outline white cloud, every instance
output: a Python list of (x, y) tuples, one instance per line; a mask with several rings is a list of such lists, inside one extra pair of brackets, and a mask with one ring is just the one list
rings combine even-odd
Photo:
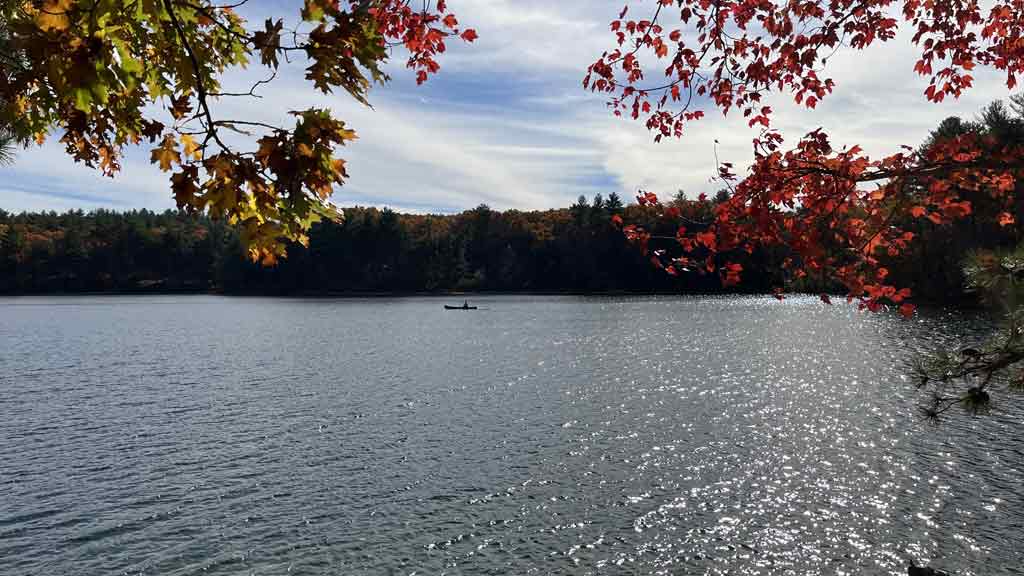
[(454, 51), (446, 57), (445, 66), (472, 71), (499, 68), (521, 74), (549, 75), (553, 71), (561, 71), (577, 82), (581, 81), (585, 68), (606, 48), (609, 37), (606, 26), (617, 9), (611, 7), (617, 3), (604, 0), (582, 2), (557, 2), (530, 0), (462, 0), (456, 7), (462, 22), (476, 29), (481, 36), (472, 47), (456, 46)]
[(125, 209), (140, 208), (163, 210), (174, 206), (167, 176), (142, 158), (142, 150), (133, 150), (122, 162), (122, 170), (115, 179), (105, 177), (95, 170), (74, 162), (65, 152), (62, 145), (52, 139), (42, 146), (33, 146), (18, 153), (14, 165), (0, 170), (0, 208), (10, 211), (28, 211), (109, 208)]

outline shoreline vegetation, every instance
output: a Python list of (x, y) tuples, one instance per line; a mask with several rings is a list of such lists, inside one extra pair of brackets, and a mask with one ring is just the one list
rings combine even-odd
[[(773, 263), (766, 255), (756, 254), (744, 259), (750, 273), (739, 286), (724, 286), (718, 273), (672, 278), (652, 265), (651, 257), (629, 242), (612, 220), (615, 215), (658, 228), (657, 215), (649, 206), (625, 205), (614, 193), (607, 198), (581, 199), (568, 208), (538, 211), (495, 211), (486, 206), (451, 215), (402, 214), (386, 209), (356, 207), (340, 209), (344, 217), (341, 222), (323, 221), (312, 227), (308, 246), (290, 244), (287, 256), (271, 267), (249, 261), (238, 229), (218, 221), (174, 211), (158, 213), (145, 210), (122, 212), (108, 210), (9, 214), (0, 210), (0, 294), (197, 293), (315, 296), (435, 295), (484, 293), (585, 294), (769, 293), (772, 286), (768, 269)], [(692, 202), (709, 217), (713, 202)], [(677, 201), (691, 203), (681, 193)]]
[[(0, 295), (145, 295), (202, 294), (339, 298), (510, 294), (539, 295), (660, 295), (771, 294), (775, 287), (786, 284), (788, 294), (844, 294), (836, 285), (782, 276), (781, 263), (788, 255), (775, 249), (721, 256), (741, 262), (744, 270), (738, 285), (724, 283), (720, 271), (700, 270), (672, 276), (662, 270), (612, 222), (615, 216), (649, 229), (653, 234), (670, 237), (674, 232), (651, 207), (623, 203), (616, 193), (608, 197), (580, 198), (568, 208), (534, 211), (495, 211), (485, 205), (457, 214), (402, 214), (386, 209), (355, 207), (341, 209), (342, 222), (322, 221), (311, 228), (309, 245), (289, 244), (288, 257), (269, 267), (248, 260), (238, 229), (222, 222), (177, 211), (74, 211), (13, 214), (0, 210)], [(986, 238), (966, 230), (952, 231), (922, 228), (921, 256), (889, 264), (894, 276), (906, 284), (926, 287), (914, 296), (919, 303), (973, 305), (974, 300), (964, 292), (960, 262), (969, 249), (985, 244)], [(711, 219), (714, 207), (728, 197), (724, 191), (711, 199), (690, 200), (680, 191), (671, 202), (694, 220)], [(948, 234), (957, 234), (958, 244), (939, 255), (927, 253), (930, 246), (943, 245)]]

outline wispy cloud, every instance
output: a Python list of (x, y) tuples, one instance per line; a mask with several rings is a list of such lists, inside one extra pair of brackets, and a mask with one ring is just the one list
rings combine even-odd
[(105, 208), (128, 209), (134, 208), (165, 209), (173, 205), (167, 176), (145, 161), (142, 150), (132, 149), (123, 161), (121, 173), (114, 179), (103, 176), (97, 171), (76, 163), (67, 156), (62, 146), (51, 140), (40, 147), (33, 147), (18, 153), (15, 163), (10, 167), (0, 169), (0, 208), (10, 211), (27, 211)]

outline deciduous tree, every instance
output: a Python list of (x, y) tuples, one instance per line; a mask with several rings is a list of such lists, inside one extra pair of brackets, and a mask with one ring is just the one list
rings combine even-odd
[[(959, 96), (973, 85), (973, 70), (982, 66), (1005, 74), (1007, 89), (1013, 89), (1024, 69), (1024, 2), (996, 0), (990, 7), (971, 1), (872, 0), (648, 0), (641, 16), (628, 6), (609, 25), (615, 44), (589, 67), (583, 84), (592, 90), (608, 94), (614, 113), (644, 121), (657, 139), (683, 136), (687, 127), (711, 109), (742, 114), (757, 131), (753, 143), (754, 165), (741, 178), (727, 162), (719, 165), (719, 175), (731, 193), (706, 221), (680, 220), (677, 206), (662, 206), (653, 194), (641, 192), (639, 202), (662, 208), (664, 217), (679, 222), (678, 233), (657, 250), (650, 244), (658, 239), (633, 224), (626, 228), (627, 234), (652, 250), (670, 274), (687, 268), (720, 275), (728, 282), (739, 278), (740, 269), (721, 254), (768, 245), (784, 247), (789, 255), (784, 264), (790, 283), (808, 275), (839, 281), (850, 299), (873, 311), (889, 303), (908, 316), (914, 313), (909, 286), (895, 286), (883, 261), (904, 253), (918, 237), (911, 229), (916, 220), (944, 225), (973, 213), (969, 196), (985, 195), (999, 203), (998, 224), (1012, 227), (1020, 217), (1020, 181), (1024, 174), (1024, 142), (965, 130), (919, 149), (906, 147), (881, 158), (869, 158), (855, 142), (839, 146), (821, 129), (805, 134), (790, 148), (773, 125), (768, 96), (785, 95), (810, 109), (841, 87), (830, 77), (829, 59), (838, 49), (857, 50), (896, 39), (898, 27), (908, 27), (919, 56), (911, 74), (929, 79), (921, 99), (936, 103)], [(972, 358), (971, 374), (989, 374), (1008, 365), (1006, 361), (981, 362), (981, 356)]]
[[(251, 256), (270, 264), (285, 252), (284, 239), (306, 242), (306, 231), (316, 219), (338, 217), (328, 202), (335, 186), (344, 183), (347, 171), (337, 149), (356, 138), (355, 132), (325, 109), (309, 108), (292, 111), (293, 126), (275, 126), (244, 118), (219, 117), (212, 103), (219, 98), (252, 97), (271, 80), (284, 57), (304, 58), (307, 80), (321, 93), (342, 90), (359, 102), (367, 103), (370, 86), (388, 80), (382, 66), (396, 46), (405, 48), (407, 65), (421, 83), (440, 68), (437, 59), (451, 40), (474, 41), (477, 33), (463, 27), (441, 0), (413, 4), (403, 0), (308, 0), (291, 3), (296, 22), (273, 17), (256, 26), (245, 21), (235, 9), (247, 2), (218, 3), (207, 0), (4, 0), (0, 5), (4, 49), (0, 55), (0, 125), (9, 127), (17, 138), (59, 138), (74, 159), (111, 176), (118, 172), (125, 145), (149, 143), (152, 162), (169, 174), (178, 207), (238, 223)], [(237, 93), (222, 85), (226, 74), (253, 62), (266, 69), (269, 78)], [(251, 148), (230, 137), (232, 133), (251, 135)]]

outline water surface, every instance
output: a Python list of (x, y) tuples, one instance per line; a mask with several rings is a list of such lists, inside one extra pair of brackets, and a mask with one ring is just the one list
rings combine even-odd
[(911, 322), (805, 299), (478, 297), (479, 311), (445, 311), (435, 298), (325, 300), (241, 299), (195, 297), (0, 298), (0, 575), (24, 575), (677, 574), (901, 574), (909, 557), (964, 575), (1024, 574), (1024, 410), (1006, 401), (984, 419), (955, 414), (936, 428), (915, 416), (916, 398), (901, 362), (915, 349), (966, 343), (985, 329), (984, 321), (938, 312)]

